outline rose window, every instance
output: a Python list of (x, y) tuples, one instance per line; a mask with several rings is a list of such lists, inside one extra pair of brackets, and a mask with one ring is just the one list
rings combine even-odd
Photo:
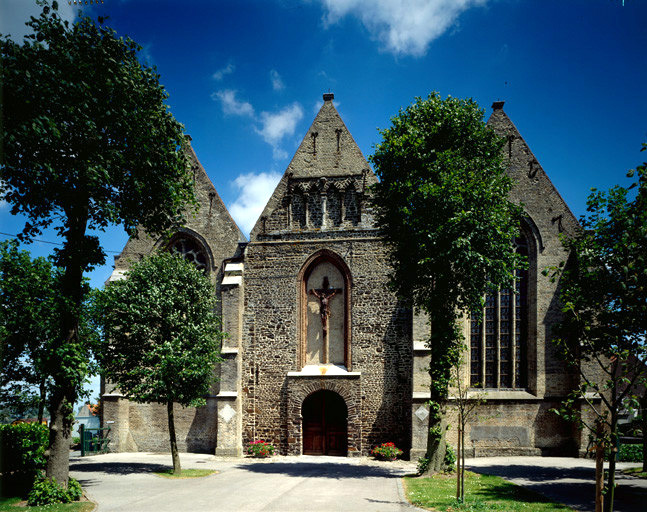
[(208, 261), (207, 256), (203, 248), (194, 240), (188, 237), (181, 236), (174, 239), (169, 245), (169, 250), (174, 253), (182, 256), (190, 262), (194, 264), (199, 270), (206, 270), (208, 266)]

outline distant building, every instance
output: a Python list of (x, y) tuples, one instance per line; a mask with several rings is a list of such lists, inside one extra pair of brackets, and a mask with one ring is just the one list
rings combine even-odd
[[(428, 425), (429, 374), (428, 321), (404, 306), (387, 286), (389, 267), (386, 247), (379, 235), (370, 201), (370, 187), (377, 179), (334, 106), (332, 94), (325, 94), (322, 106), (253, 229), (248, 243), (228, 212), (193, 151), (189, 148), (200, 209), (171, 239), (156, 239), (143, 234), (130, 240), (115, 261), (114, 279), (119, 278), (132, 262), (159, 249), (178, 252), (206, 271), (215, 283), (225, 332), (218, 382), (202, 408), (175, 410), (179, 445), (185, 450), (238, 456), (251, 441), (261, 439), (274, 443), (281, 454), (367, 455), (374, 445), (392, 440), (413, 459), (425, 454)], [(467, 447), (477, 455), (574, 454), (582, 447), (581, 434), (550, 411), (577, 385), (577, 378), (559, 358), (550, 340), (550, 330), (560, 313), (555, 284), (540, 273), (566, 259), (559, 236), (576, 232), (576, 219), (503, 109), (503, 102), (495, 102), (488, 124), (507, 141), (503, 151), (514, 186), (510, 198), (524, 207), (525, 215), (514, 249), (528, 256), (529, 269), (519, 274), (515, 290), (503, 290), (487, 298), (482, 323), (465, 319), (464, 332), (468, 345), (465, 374), (475, 391), (487, 391), (487, 401), (467, 429)], [(112, 429), (111, 450), (124, 451), (168, 450), (166, 407), (130, 402), (107, 382), (103, 396), (104, 419)], [(455, 444), (456, 428), (448, 431), (449, 442)]]
[(75, 422), (73, 428), (73, 436), (79, 436), (79, 430), (81, 425), (85, 425), (86, 428), (100, 428), (100, 418), (96, 411), (96, 408), (88, 404), (83, 404), (78, 410), (75, 416)]

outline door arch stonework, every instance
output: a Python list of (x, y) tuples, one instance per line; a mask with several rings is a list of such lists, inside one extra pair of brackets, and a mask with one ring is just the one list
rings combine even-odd
[(360, 404), (361, 400), (360, 377), (358, 373), (357, 375), (345, 377), (326, 377), (294, 376), (288, 377), (288, 396), (287, 419), (288, 455), (303, 455), (303, 423), (302, 408), (305, 400), (310, 396), (319, 391), (332, 391), (341, 397), (346, 404), (347, 414), (347, 427), (346, 436), (347, 456), (360, 456), (362, 451), (362, 429), (360, 417)]

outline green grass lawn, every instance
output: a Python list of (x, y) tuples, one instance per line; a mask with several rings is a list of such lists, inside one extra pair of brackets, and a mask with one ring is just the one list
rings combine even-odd
[(24, 506), (24, 502), (18, 497), (13, 497), (9, 498), (5, 497), (0, 497), (0, 512), (46, 512), (91, 512), (94, 508), (94, 503), (86, 501), (82, 502), (75, 502), (67, 504), (57, 504), (45, 506), (27, 507)]
[(200, 469), (183, 469), (180, 475), (174, 475), (172, 469), (168, 469), (160, 472), (155, 472), (155, 474), (161, 477), (168, 478), (180, 478), (178, 479), (204, 477), (218, 472), (216, 470)]
[(456, 498), (456, 475), (437, 474), (431, 477), (404, 477), (404, 483), (405, 491), (408, 499), (412, 504), (439, 512), (476, 511), (489, 511), (512, 512), (522, 511), (531, 512), (558, 511), (573, 511), (569, 507), (556, 503), (541, 495), (525, 488), (512, 484), (499, 477), (487, 475), (482, 475), (465, 471), (465, 503), (458, 504)]

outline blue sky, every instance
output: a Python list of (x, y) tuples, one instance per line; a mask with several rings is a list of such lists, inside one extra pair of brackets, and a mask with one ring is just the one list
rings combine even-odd
[[(186, 127), (197, 155), (236, 221), (248, 233), (320, 106), (323, 92), (333, 91), (337, 108), (366, 157), (380, 140), (377, 128), (385, 128), (398, 109), (436, 89), (442, 96), (473, 97), (489, 114), (492, 101), (506, 100), (505, 109), (576, 216), (583, 214), (590, 187), (607, 188), (625, 180), (625, 171), (647, 158), (639, 152), (641, 143), (647, 141), (647, 30), (647, 0), (617, 0), (236, 0), (226, 1), (104, 0), (103, 4), (85, 9), (88, 14), (110, 16), (108, 24), (142, 44), (141, 60), (156, 66), (168, 91), (171, 111)], [(27, 16), (40, 12), (32, 0), (0, 0), (0, 31), (21, 38)], [(112, 257), (123, 249), (127, 237), (117, 226), (100, 237), (109, 257), (107, 264), (90, 273), (93, 286), (102, 286), (112, 271)], [(0, 203), (0, 232), (17, 233), (22, 227), (22, 219), (11, 217), (6, 204)], [(47, 255), (55, 245), (37, 241), (26, 247), (35, 255)], [(78, 7), (62, 0), (61, 14), (71, 20), (78, 16)], [(56, 243), (55, 232), (47, 231), (39, 239)]]
[[(586, 197), (591, 187), (605, 188), (624, 181), (625, 171), (642, 161), (639, 147), (647, 138), (647, 32), (643, 29), (647, 14), (647, 2), (635, 0), (530, 1), (510, 0), (241, 0), (223, 1), (105, 0), (103, 4), (84, 8), (87, 14), (110, 16), (108, 24), (142, 44), (141, 60), (156, 66), (168, 91), (170, 109), (192, 137), (198, 157), (242, 230), (248, 232), (315, 115), (323, 92), (333, 91), (337, 107), (366, 157), (380, 140), (377, 128), (384, 128), (400, 108), (435, 89), (445, 96), (472, 97), (489, 113), (492, 100), (506, 100), (505, 109), (577, 217), (584, 213)], [(21, 36), (25, 18), (39, 11), (32, 0), (0, 0), (0, 32)], [(110, 251), (108, 263), (91, 274), (93, 286), (101, 286), (111, 271), (112, 256), (121, 250), (127, 237), (116, 227), (102, 237), (104, 248)], [(21, 220), (11, 217), (5, 204), (0, 207), (0, 232), (15, 233), (22, 227)], [(62, 0), (61, 13), (70, 20), (78, 16), (79, 7)], [(37, 242), (28, 247), (35, 255), (49, 254), (53, 245)], [(40, 239), (56, 242), (55, 233), (46, 231)]]

